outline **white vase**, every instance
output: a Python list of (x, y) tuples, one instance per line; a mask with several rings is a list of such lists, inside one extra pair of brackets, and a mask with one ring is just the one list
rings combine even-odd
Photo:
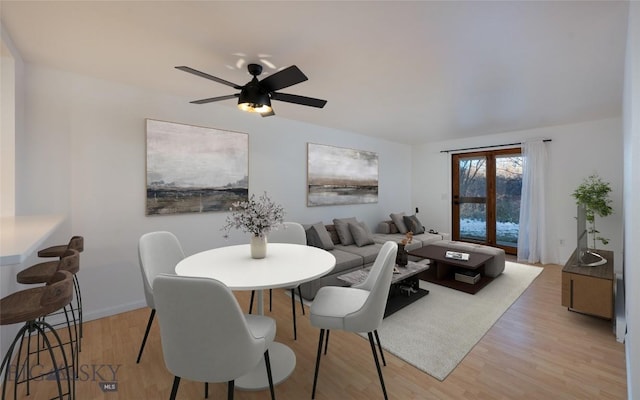
[(257, 236), (255, 235), (251, 237), (250, 247), (251, 249), (251, 257), (255, 259), (261, 259), (266, 257), (267, 247), (267, 236)]

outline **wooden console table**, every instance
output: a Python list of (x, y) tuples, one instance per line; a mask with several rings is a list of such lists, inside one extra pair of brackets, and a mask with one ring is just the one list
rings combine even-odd
[(569, 310), (592, 315), (608, 319), (612, 319), (614, 314), (614, 284), (615, 280), (613, 251), (597, 250), (597, 252), (607, 260), (606, 264), (594, 267), (577, 265), (577, 252), (575, 251), (565, 265), (562, 271), (562, 305), (567, 307)]

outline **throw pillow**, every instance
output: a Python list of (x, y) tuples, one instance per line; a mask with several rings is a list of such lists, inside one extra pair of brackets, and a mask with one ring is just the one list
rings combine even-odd
[(399, 233), (399, 231), (397, 227), (393, 221), (388, 221), (389, 229), (389, 233), (392, 234)]
[(359, 247), (374, 244), (374, 241), (364, 223), (360, 222), (356, 223), (349, 223), (348, 226), (351, 233), (353, 237), (355, 244)]
[(319, 248), (323, 248), (323, 246), (322, 242), (319, 237), (317, 230), (312, 226), (305, 230), (307, 242), (307, 245)]
[(311, 246), (321, 248), (325, 250), (330, 250), (334, 249), (334, 244), (326, 228), (322, 222), (320, 222), (310, 225), (305, 225), (305, 231), (307, 238), (307, 244)]
[(415, 215), (411, 215), (413, 216), (405, 216), (404, 215), (403, 220), (408, 230), (414, 233), (415, 234), (421, 234), (425, 232), (425, 228), (417, 218)]
[(352, 235), (349, 229), (349, 223), (357, 223), (356, 217), (350, 217), (352, 218), (333, 219), (334, 224), (342, 245), (349, 245), (354, 244), (354, 240)]
[(394, 213), (390, 214), (390, 217), (400, 233), (405, 234), (409, 231), (408, 230), (404, 222), (403, 218), (405, 214), (403, 212), (401, 213)]
[(335, 225), (331, 224), (330, 225), (326, 225), (326, 229), (328, 232), (334, 245), (342, 244), (340, 242), (340, 239), (336, 230)]
[(312, 228), (316, 231), (318, 236), (322, 243), (323, 248), (326, 250), (330, 250), (334, 249), (334, 244), (325, 226), (322, 222), (314, 224)]

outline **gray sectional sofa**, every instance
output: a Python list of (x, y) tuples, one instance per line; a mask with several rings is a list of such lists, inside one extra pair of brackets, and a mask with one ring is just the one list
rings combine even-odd
[[(301, 284), (301, 292), (303, 297), (309, 300), (313, 299), (320, 288), (324, 286), (344, 286), (345, 283), (336, 278), (340, 275), (372, 265), (385, 241), (393, 241), (398, 243), (405, 238), (405, 234), (394, 232), (393, 228), (387, 230), (383, 224), (388, 227), (393, 223), (389, 221), (382, 222), (378, 227), (375, 233), (370, 232), (366, 226), (354, 218), (333, 219), (334, 224), (325, 225), (321, 223), (303, 225), (307, 234), (307, 244), (326, 249), (336, 257), (336, 267), (328, 274), (309, 282)], [(414, 236), (412, 243), (406, 247), (407, 251), (418, 248), (428, 243), (434, 243), (446, 237), (441, 234), (422, 233)], [(364, 238), (351, 233), (351, 238), (345, 236), (345, 231), (350, 229), (349, 233), (359, 231)]]

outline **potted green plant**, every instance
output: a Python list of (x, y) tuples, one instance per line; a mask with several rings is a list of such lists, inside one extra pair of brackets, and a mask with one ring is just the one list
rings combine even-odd
[(572, 195), (576, 200), (576, 204), (585, 206), (585, 211), (586, 219), (589, 225), (588, 233), (593, 237), (593, 248), (596, 249), (596, 240), (601, 241), (603, 245), (608, 244), (609, 240), (598, 235), (600, 232), (596, 229), (595, 220), (595, 216), (604, 217), (612, 214), (614, 209), (610, 206), (611, 200), (608, 195), (612, 190), (609, 183), (602, 180), (596, 173), (584, 179), (583, 183), (578, 186)]

